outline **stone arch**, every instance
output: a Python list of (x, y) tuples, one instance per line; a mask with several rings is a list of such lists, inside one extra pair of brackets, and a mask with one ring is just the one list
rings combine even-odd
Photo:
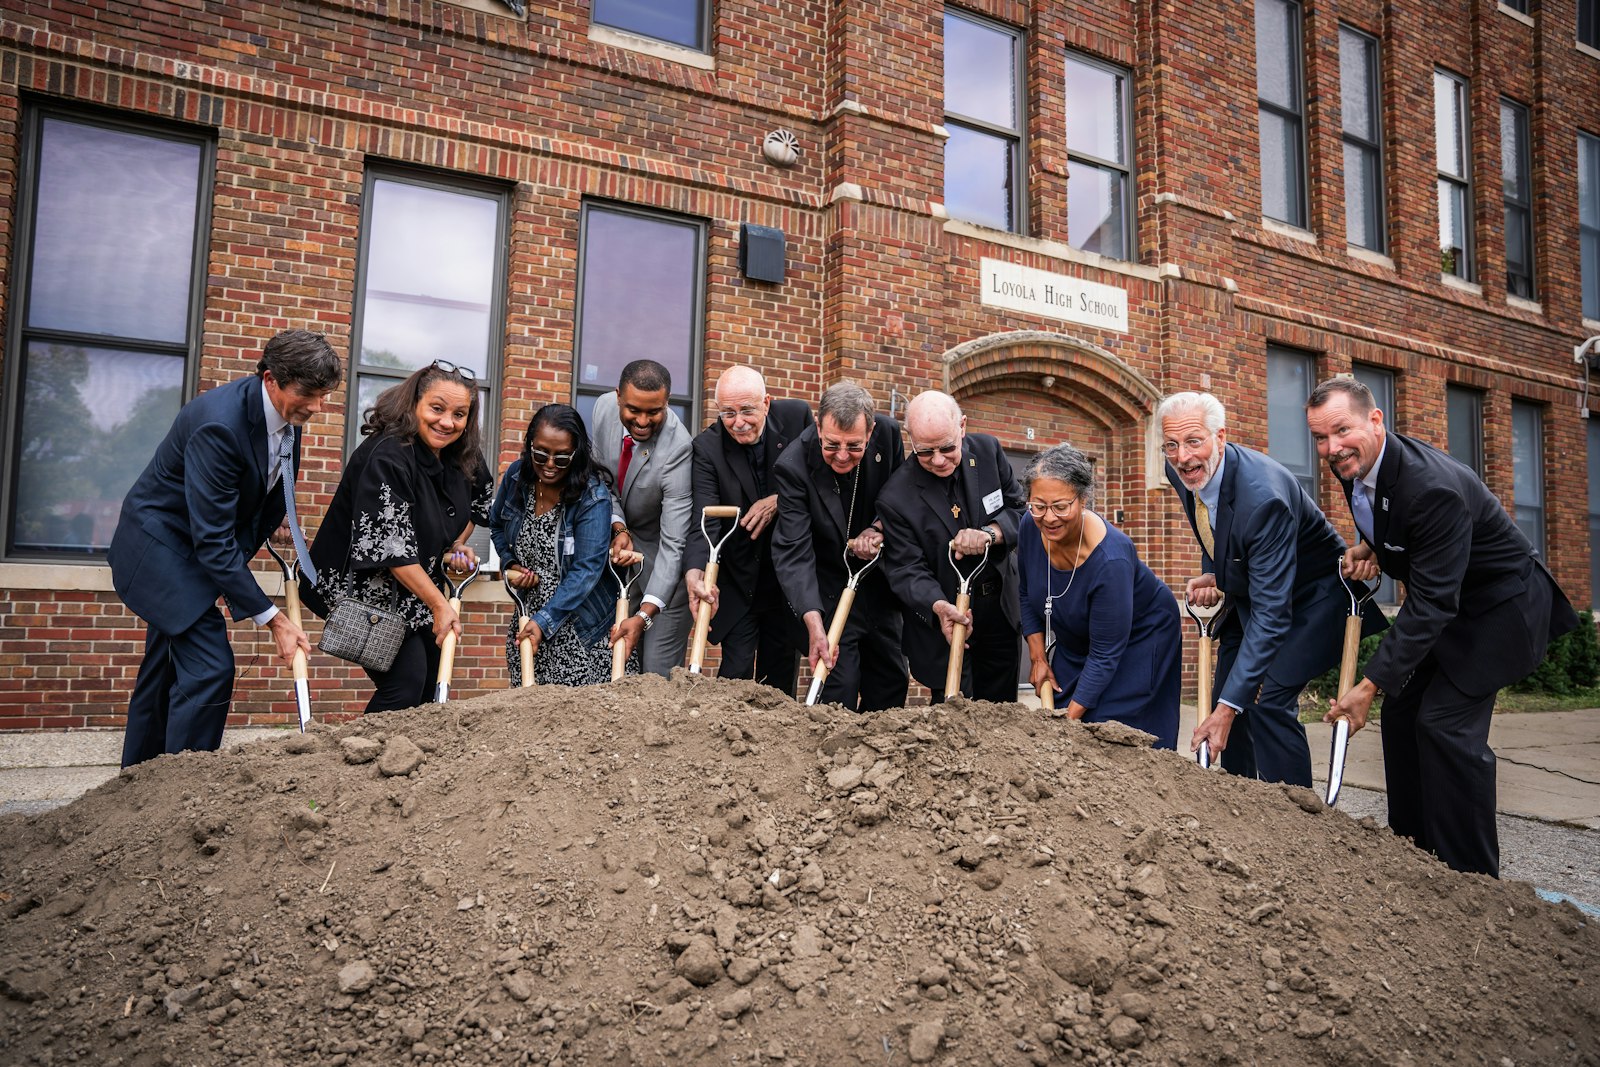
[(1152, 416), (1163, 395), (1149, 379), (1114, 354), (1090, 342), (1065, 334), (1046, 331), (1014, 331), (987, 335), (962, 343), (946, 352), (942, 364), (943, 389), (958, 399), (1002, 392), (1040, 393), (1070, 413), (1090, 421), (1108, 433), (1134, 431), (1142, 441), (1145, 488), (1164, 488), (1157, 427)]

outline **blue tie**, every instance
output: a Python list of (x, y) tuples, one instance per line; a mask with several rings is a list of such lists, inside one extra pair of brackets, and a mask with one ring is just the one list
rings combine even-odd
[(1352, 513), (1357, 529), (1366, 540), (1375, 544), (1372, 507), (1363, 482), (1358, 480), (1352, 484), (1351, 507)]
[(301, 572), (314, 587), (317, 583), (317, 574), (309, 556), (309, 552), (297, 519), (294, 496), (293, 449), (293, 431), (286, 426), (280, 438), (278, 471), (286, 502), (286, 514), (291, 530), (296, 553)]

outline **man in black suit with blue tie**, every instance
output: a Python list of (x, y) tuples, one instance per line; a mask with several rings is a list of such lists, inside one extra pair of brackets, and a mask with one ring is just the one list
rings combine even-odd
[[(147, 623), (146, 650), (130, 701), (122, 761), (123, 768), (165, 753), (219, 748), (232, 697), (235, 662), (217, 600), (224, 597), (236, 621), (247, 618), (270, 630), (279, 655), (288, 663), (296, 650), (311, 651), (305, 633), (272, 605), (248, 567), (251, 559), (289, 513), (300, 456), (302, 429), (342, 379), (342, 363), (321, 334), (288, 329), (266, 344), (255, 374), (205, 392), (184, 406), (152, 459), (126, 495), (108, 556), (114, 587), (125, 604)], [(298, 524), (290, 523), (302, 570), (315, 581)]]
[(1331, 707), (1324, 720), (1349, 719), (1352, 732), (1364, 727), (1374, 697), (1384, 694), (1382, 734), (1390, 827), (1457, 870), (1498, 876), (1495, 760), (1487, 738), (1497, 691), (1531, 673), (1542, 660), (1549, 640), (1578, 626), (1578, 618), (1531, 543), (1474, 471), (1434, 447), (1389, 431), (1368, 389), (1353, 378), (1335, 378), (1318, 385), (1306, 403), (1307, 420), (1318, 452), (1343, 485), (1361, 540), (1350, 556), (1377, 562), (1385, 573), (1405, 584), (1406, 595), (1394, 624), (1367, 665), (1362, 680)]

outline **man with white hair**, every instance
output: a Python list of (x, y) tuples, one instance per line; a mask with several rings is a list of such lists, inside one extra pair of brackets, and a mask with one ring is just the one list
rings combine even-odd
[[(1201, 548), (1201, 573), (1185, 583), (1188, 601), (1210, 607), (1223, 592), (1232, 607), (1221, 625), (1215, 706), (1193, 733), (1191, 752), (1205, 741), (1231, 773), (1309, 787), (1312, 783), (1309, 745), (1298, 715), (1298, 697), (1307, 682), (1338, 663), (1350, 600), (1339, 578), (1342, 565), (1351, 578), (1370, 580), (1378, 574), (1372, 563), (1347, 560), (1345, 543), (1288, 469), (1262, 453), (1227, 442), (1224, 406), (1209, 393), (1181, 392), (1167, 397), (1157, 409), (1168, 475)], [(1380, 612), (1369, 604), (1364, 611), (1363, 634), (1377, 632), (1385, 625)]]
[[(908, 404), (906, 424), (915, 463), (906, 463), (886, 484), (877, 504), (884, 526), (886, 572), (892, 589), (905, 607), (904, 645), (913, 675), (931, 690), (934, 702), (943, 700), (953, 627), (957, 622), (968, 626), (970, 654), (964, 658), (962, 691), (980, 700), (1013, 701), (1017, 697), (1020, 621), (1013, 551), (1025, 500), (1000, 441), (988, 434), (966, 433), (966, 419), (954, 397), (929, 389)], [(958, 576), (950, 561), (952, 551), (967, 574), (987, 549), (987, 561), (970, 588), (971, 608), (964, 614), (956, 611)]]
[[(693, 512), (696, 522), (707, 506), (732, 505), (740, 507), (739, 529), (726, 539), (719, 555), (719, 585), (709, 588), (704, 581), (710, 546), (703, 536), (691, 535), (684, 556), (691, 617), (697, 614), (702, 600), (711, 602), (713, 612), (708, 641), (721, 646), (720, 678), (754, 678), (794, 696), (801, 626), (785, 600), (773, 566), (771, 544), (778, 497), (772, 470), (783, 449), (815, 423), (807, 403), (794, 399), (771, 399), (762, 374), (748, 365), (732, 366), (720, 375), (715, 390), (717, 421), (695, 436), (692, 463)], [(729, 520), (713, 519), (705, 523), (713, 539), (722, 540)]]

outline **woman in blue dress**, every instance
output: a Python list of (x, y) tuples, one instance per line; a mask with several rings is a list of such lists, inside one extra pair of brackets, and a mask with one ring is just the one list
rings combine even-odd
[[(1035, 456), (1023, 473), (1028, 513), (1021, 519), (1017, 547), (1023, 631), (1030, 655), (1030, 678), (1037, 691), (1047, 684), (1054, 688), (1056, 704), (1071, 718), (1092, 721), (1115, 720), (1157, 736), (1157, 748), (1176, 748), (1181, 669), (1181, 626), (1176, 597), (1138, 557), (1130, 539), (1093, 511), (1093, 466), (1082, 452), (1063, 444)], [(1046, 649), (1046, 634), (1055, 636), (1050, 656)]]

